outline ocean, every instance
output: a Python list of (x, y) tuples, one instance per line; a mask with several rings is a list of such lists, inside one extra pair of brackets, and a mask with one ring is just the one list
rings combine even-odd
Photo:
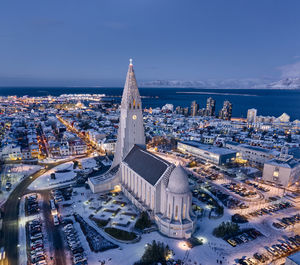
[[(247, 89), (206, 89), (184, 88), (139, 88), (142, 97), (143, 107), (161, 107), (167, 103), (174, 104), (175, 107), (180, 106), (185, 107), (190, 106), (192, 101), (195, 99), (201, 108), (205, 108), (207, 97), (213, 97), (216, 101), (216, 109), (218, 112), (221, 108), (224, 100), (229, 100), (233, 105), (233, 117), (247, 117), (247, 109), (254, 108), (258, 109), (258, 115), (271, 116), (279, 117), (284, 112), (291, 116), (291, 120), (300, 119), (300, 90)], [(83, 88), (85, 87), (2, 87), (0, 90), (0, 96), (14, 95), (21, 96), (45, 96), (49, 95), (58, 96), (62, 94), (78, 94), (82, 93), (97, 94), (105, 94), (110, 97), (114, 97), (119, 102), (123, 88), (95, 87)]]

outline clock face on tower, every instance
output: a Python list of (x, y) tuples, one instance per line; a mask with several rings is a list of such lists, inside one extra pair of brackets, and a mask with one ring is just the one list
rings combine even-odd
[(136, 120), (137, 118), (136, 114), (135, 116), (134, 114), (132, 117), (133, 120)]

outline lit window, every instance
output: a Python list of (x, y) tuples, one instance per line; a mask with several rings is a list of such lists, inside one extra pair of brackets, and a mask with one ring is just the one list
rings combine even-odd
[(178, 218), (178, 206), (176, 204), (175, 213), (175, 220), (179, 219)]
[(276, 167), (273, 173), (273, 177), (278, 177), (279, 175), (279, 169), (280, 168)]

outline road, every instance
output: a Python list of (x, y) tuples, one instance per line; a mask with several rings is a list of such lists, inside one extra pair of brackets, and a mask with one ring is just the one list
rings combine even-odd
[[(3, 232), (3, 236), (0, 240), (0, 246), (4, 246), (6, 254), (5, 264), (14, 265), (18, 265), (18, 219), (20, 199), (26, 192), (29, 185), (36, 179), (48, 171), (55, 167), (59, 165), (68, 162), (66, 161), (57, 162), (52, 164), (46, 165), (44, 169), (42, 169), (20, 182), (20, 183), (12, 192), (4, 205)], [(56, 239), (57, 233), (53, 232), (56, 235), (54, 241)], [(59, 248), (59, 239), (57, 242)], [(66, 264), (64, 263), (56, 263), (59, 264)], [(74, 159), (70, 159), (70, 161)]]
[(53, 250), (55, 254), (55, 258), (54, 260), (56, 265), (62, 265), (66, 264), (65, 256), (64, 251), (64, 245), (58, 227), (54, 226), (53, 219), (51, 214), (51, 210), (49, 202), (50, 198), (50, 190), (46, 190), (42, 191), (38, 191), (41, 195), (43, 199), (42, 211), (44, 216), (45, 224), (47, 231), (46, 231), (48, 236), (49, 242), (53, 242), (51, 248), (54, 247), (52, 250)]

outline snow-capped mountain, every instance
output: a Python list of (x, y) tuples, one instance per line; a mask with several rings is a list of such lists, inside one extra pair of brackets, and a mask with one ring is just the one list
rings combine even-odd
[(234, 79), (218, 80), (196, 81), (169, 80), (158, 80), (145, 82), (141, 83), (141, 87), (163, 87), (186, 88), (195, 88), (218, 89), (300, 89), (300, 77), (298, 78), (287, 78), (277, 81), (272, 80), (268, 79)]
[(227, 79), (225, 80), (220, 80), (222, 81), (217, 80), (197, 81), (193, 81), (171, 80), (158, 80), (140, 83), (142, 87), (161, 87), (194, 88), (199, 88), (218, 89), (216, 88), (223, 89), (238, 89), (261, 88), (260, 86), (264, 86), (270, 83), (265, 80), (257, 79)]
[(268, 85), (267, 87), (273, 89), (300, 89), (300, 78), (287, 78), (274, 82)]

